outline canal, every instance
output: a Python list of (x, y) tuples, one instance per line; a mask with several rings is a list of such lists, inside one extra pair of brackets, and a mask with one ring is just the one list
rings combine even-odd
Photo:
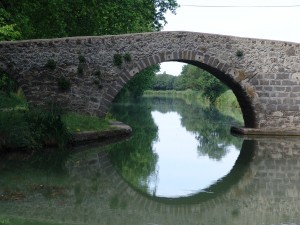
[[(224, 224), (251, 225), (300, 224), (300, 142), (298, 138), (236, 137), (228, 133), (231, 125), (242, 126), (241, 119), (236, 120), (228, 114), (222, 114), (218, 110), (187, 100), (167, 98), (147, 97), (138, 101), (114, 104), (110, 112), (119, 120), (133, 127), (132, 137), (124, 141), (107, 145), (94, 145), (75, 148), (72, 154), (68, 151), (50, 152), (34, 156), (28, 159), (15, 155), (0, 159), (0, 224), (34, 224), (38, 225), (71, 224), (126, 225), (177, 225)], [(231, 115), (239, 114), (231, 111)]]

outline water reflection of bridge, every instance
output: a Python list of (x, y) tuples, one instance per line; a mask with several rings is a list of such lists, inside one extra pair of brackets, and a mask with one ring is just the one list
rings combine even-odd
[[(300, 197), (300, 141), (296, 139), (258, 139), (254, 141), (244, 141), (240, 156), (231, 172), (220, 182), (209, 188), (217, 194), (200, 193), (192, 197), (178, 199), (174, 201), (167, 199), (150, 197), (135, 190), (124, 181), (120, 177), (110, 162), (108, 155), (103, 153), (91, 155), (82, 160), (68, 163), (70, 178), (69, 184), (65, 189), (64, 195), (59, 198), (46, 199), (36, 194), (28, 195), (25, 201), (15, 202), (0, 202), (0, 216), (12, 216), (51, 222), (59, 222), (65, 224), (131, 225), (152, 224), (174, 225), (225, 224), (292, 224), (299, 223)], [(249, 154), (252, 158), (250, 163)]]

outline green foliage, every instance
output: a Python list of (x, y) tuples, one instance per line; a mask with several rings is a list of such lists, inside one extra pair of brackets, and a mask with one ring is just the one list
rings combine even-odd
[(121, 67), (123, 63), (123, 58), (125, 61), (126, 62), (131, 62), (132, 59), (130, 54), (128, 53), (124, 53), (126, 54), (122, 55), (118, 53), (116, 53), (115, 55), (114, 53), (113, 60), (113, 64), (118, 67)]
[[(6, 34), (5, 38), (10, 40), (15, 39), (55, 38), (59, 37), (74, 36), (105, 35), (112, 35), (129, 33), (148, 32), (160, 30), (166, 22), (165, 15), (168, 10), (174, 13), (178, 5), (176, 0), (152, 0), (154, 1), (142, 0), (138, 1), (134, 0), (119, 1), (111, 0), (92, 1), (78, 0), (69, 1), (65, 0), (50, 0), (46, 1), (34, 0), (1, 0), (0, 7), (5, 14), (2, 21), (6, 25), (10, 26), (14, 32), (10, 34)], [(135, 87), (139, 89), (132, 94), (139, 95), (144, 91), (139, 87), (148, 87), (150, 81), (142, 75), (135, 77), (131, 83), (133, 87), (127, 86), (126, 91), (130, 92)], [(132, 60), (130, 54), (126, 53), (124, 56), (118, 55), (114, 57), (114, 64), (119, 67), (122, 65), (122, 61), (130, 62)], [(78, 69), (78, 74), (83, 75), (84, 71), (83, 67), (79, 64)], [(85, 59), (79, 56), (80, 64), (84, 63)], [(2, 26), (0, 18), (0, 36)], [(134, 86), (138, 83), (143, 86)]]
[(103, 87), (103, 86), (100, 82), (99, 80), (94, 80), (94, 84), (99, 88), (100, 91)]
[(4, 144), (2, 144), (2, 148), (14, 149), (17, 148), (28, 148), (36, 150), (40, 150), (44, 145), (45, 141), (57, 143), (61, 150), (66, 144), (70, 137), (70, 135), (61, 119), (62, 114), (62, 110), (54, 104), (52, 104), (45, 108), (36, 108), (26, 111), (16, 111), (18, 110), (0, 112), (0, 134), (3, 134), (5, 138)]
[(21, 94), (21, 96), (16, 93), (10, 93), (10, 95), (8, 95), (0, 91), (0, 109), (26, 109), (27, 107), (27, 103), (25, 98)]
[(45, 140), (51, 142), (57, 143), (59, 148), (62, 149), (67, 143), (70, 137), (70, 134), (67, 129), (61, 118), (63, 114), (62, 110), (57, 105), (52, 103), (44, 109), (40, 108), (30, 109), (25, 115), (25, 120), (27, 123), (31, 134), (32, 142), (32, 146), (35, 146), (40, 149), (43, 145)]
[(95, 76), (99, 78), (101, 78), (101, 71), (97, 70), (95, 73)]
[(20, 148), (28, 146), (34, 148), (36, 147), (32, 145), (31, 138), (31, 134), (28, 126), (24, 118), (26, 112), (17, 111), (13, 110), (15, 111), (0, 111), (0, 149), (11, 149)]
[(143, 95), (143, 92), (148, 89), (152, 86), (153, 79), (155, 76), (156, 72), (160, 71), (159, 70), (159, 65), (155, 65), (145, 69), (134, 76), (124, 87), (121, 91), (116, 98), (116, 101), (119, 101), (120, 99), (129, 98), (137, 98)]
[(170, 90), (174, 89), (174, 83), (176, 79), (176, 77), (165, 73), (164, 74), (160, 74), (155, 76), (152, 87), (153, 90)]
[(56, 67), (56, 61), (52, 59), (49, 59), (46, 64), (45, 66), (51, 70), (54, 70)]
[(87, 131), (100, 131), (107, 130), (111, 129), (109, 125), (109, 121), (104, 118), (82, 115), (74, 113), (70, 113), (63, 115), (62, 119), (67, 128), (70, 132)]
[(113, 58), (113, 62), (115, 66), (121, 67), (122, 63), (123, 63), (122, 56), (121, 54), (114, 54)]
[(215, 104), (216, 107), (222, 110), (218, 110), (223, 114), (234, 118), (242, 124), (243, 122), (243, 115), (242, 115), (240, 107), (236, 97), (234, 94), (231, 90), (228, 90), (222, 94), (216, 99)]
[(190, 89), (191, 90), (200, 92), (213, 103), (214, 103), (217, 97), (221, 94), (228, 89), (225, 85), (220, 82), (219, 80), (209, 73), (197, 67), (190, 65), (185, 65), (182, 70), (181, 75), (177, 77), (165, 74), (158, 75), (154, 78), (152, 89), (155, 90), (186, 90)]
[(16, 82), (8, 76), (9, 75), (0, 70), (0, 91), (1, 91), (7, 94), (8, 95), (10, 95), (10, 93), (16, 91), (18, 88), (18, 86)]
[(61, 91), (69, 91), (71, 86), (71, 85), (70, 81), (66, 78), (62, 76), (58, 78), (57, 83), (58, 86)]
[(78, 57), (79, 63), (85, 63), (86, 61), (85, 57), (83, 55), (79, 55)]
[(131, 55), (128, 53), (126, 53), (123, 57), (126, 62), (131, 62), (132, 60)]
[(149, 98), (153, 106), (152, 109), (154, 111), (158, 111), (164, 113), (172, 111), (175, 111), (181, 115), (181, 124), (185, 127), (187, 131), (194, 133), (199, 143), (198, 146), (198, 151), (199, 155), (206, 155), (210, 158), (217, 160), (221, 160), (227, 153), (229, 147), (233, 144), (240, 150), (241, 144), (241, 140), (228, 134), (228, 126), (224, 126), (224, 124), (240, 124), (240, 122), (229, 116), (223, 114), (219, 112), (216, 108), (212, 107), (205, 107), (200, 103), (196, 101), (189, 101), (189, 99), (161, 98), (163, 97), (157, 98)]
[(156, 30), (160, 30), (165, 23), (165, 13), (168, 11), (174, 12), (178, 6), (175, 0), (159, 0), (149, 1), (145, 0), (137, 1), (133, 0), (121, 1), (109, 0), (95, 1), (75, 0), (71, 1), (61, 0), (50, 0), (46, 1), (34, 0), (1, 0), (0, 5), (5, 13), (5, 25), (13, 25), (13, 31), (21, 31), (21, 38), (25, 39), (40, 38), (48, 38), (72, 36), (77, 36), (100, 35), (129, 33), (144, 32)]
[(243, 51), (239, 49), (239, 50), (236, 51), (236, 56), (240, 58), (243, 57), (244, 54)]
[(84, 69), (82, 65), (83, 64), (79, 64), (77, 68), (77, 71), (78, 75), (82, 76), (84, 73)]
[(216, 100), (218, 96), (219, 96), (227, 90), (228, 88), (223, 84), (216, 78), (210, 74), (206, 72), (198, 79), (198, 80), (200, 87), (201, 85), (201, 90), (204, 96), (208, 98), (212, 103), (215, 103)]
[[(0, 41), (8, 41), (20, 39), (21, 35), (21, 33), (17, 30), (16, 29), (16, 24), (9, 22), (12, 18), (11, 14), (4, 9), (5, 8), (0, 7)], [(0, 1), (0, 5), (1, 7), (1, 3)]]
[(131, 126), (133, 130), (132, 138), (129, 143), (128, 141), (109, 146), (110, 151), (109, 152), (112, 162), (116, 167), (125, 179), (135, 186), (140, 188), (146, 191), (149, 177), (155, 173), (155, 168), (158, 158), (157, 154), (152, 151), (152, 143), (157, 139), (157, 128), (154, 122), (149, 109), (150, 105), (146, 102), (142, 101), (137, 101), (137, 104), (132, 102), (129, 104), (117, 104), (113, 105), (111, 112), (115, 115), (117, 120), (123, 121)]

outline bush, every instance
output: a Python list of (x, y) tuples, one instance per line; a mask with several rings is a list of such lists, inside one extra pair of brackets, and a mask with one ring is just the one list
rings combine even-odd
[(56, 67), (56, 61), (52, 59), (49, 59), (46, 64), (45, 66), (51, 70), (54, 70)]
[(123, 62), (122, 59), (122, 55), (118, 54), (115, 54), (114, 57), (113, 61), (114, 65), (120, 67), (121, 66)]
[(39, 108), (33, 109), (29, 111), (25, 114), (25, 120), (28, 125), (32, 139), (31, 147), (35, 147), (40, 148), (47, 142), (52, 143), (56, 143), (61, 150), (67, 143), (71, 136), (62, 120), (62, 114), (63, 114), (62, 110), (56, 104), (52, 103), (44, 109)]
[(61, 118), (62, 118), (63, 111), (54, 104), (50, 104), (50, 105), (44, 108), (36, 108), (29, 111), (16, 111), (16, 110), (5, 112), (0, 112), (0, 136), (4, 138), (5, 141), (1, 142), (0, 147), (8, 149), (27, 148), (35, 150), (39, 150), (43, 148), (45, 143), (56, 143), (60, 149), (64, 148), (71, 136)]
[(62, 76), (63, 77), (58, 78), (57, 82), (58, 86), (61, 91), (66, 91), (70, 90), (71, 84), (69, 80)]
[(132, 60), (131, 55), (128, 53), (127, 52), (124, 56), (124, 60), (127, 62), (131, 62)]
[(242, 50), (237, 50), (236, 52), (236, 56), (240, 58), (243, 57), (244, 54)]
[(84, 56), (83, 55), (79, 55), (78, 58), (79, 62), (82, 64), (86, 62), (86, 60)]
[(2, 91), (6, 93), (8, 95), (10, 95), (10, 93), (16, 91), (18, 88), (17, 82), (12, 79), (4, 72), (0, 70), (0, 91)]

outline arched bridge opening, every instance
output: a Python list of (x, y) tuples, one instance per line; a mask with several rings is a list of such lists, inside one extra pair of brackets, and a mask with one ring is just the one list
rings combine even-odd
[(243, 116), (245, 127), (250, 128), (257, 128), (257, 118), (253, 102), (254, 93), (252, 93), (253, 89), (250, 85), (245, 85), (240, 81), (242, 75), (240, 71), (236, 69), (231, 67), (224, 62), (222, 62), (216, 58), (212, 57), (200, 52), (196, 52), (188, 53), (184, 52), (180, 52), (176, 54), (164, 53), (134, 62), (130, 67), (124, 69), (121, 73), (118, 81), (117, 82), (119, 85), (113, 89), (115, 91), (110, 93), (111, 102), (113, 99), (129, 80), (144, 69), (150, 66), (160, 63), (171, 61), (175, 61), (190, 64), (200, 68), (208, 72), (214, 76), (231, 89), (235, 95), (239, 103)]

